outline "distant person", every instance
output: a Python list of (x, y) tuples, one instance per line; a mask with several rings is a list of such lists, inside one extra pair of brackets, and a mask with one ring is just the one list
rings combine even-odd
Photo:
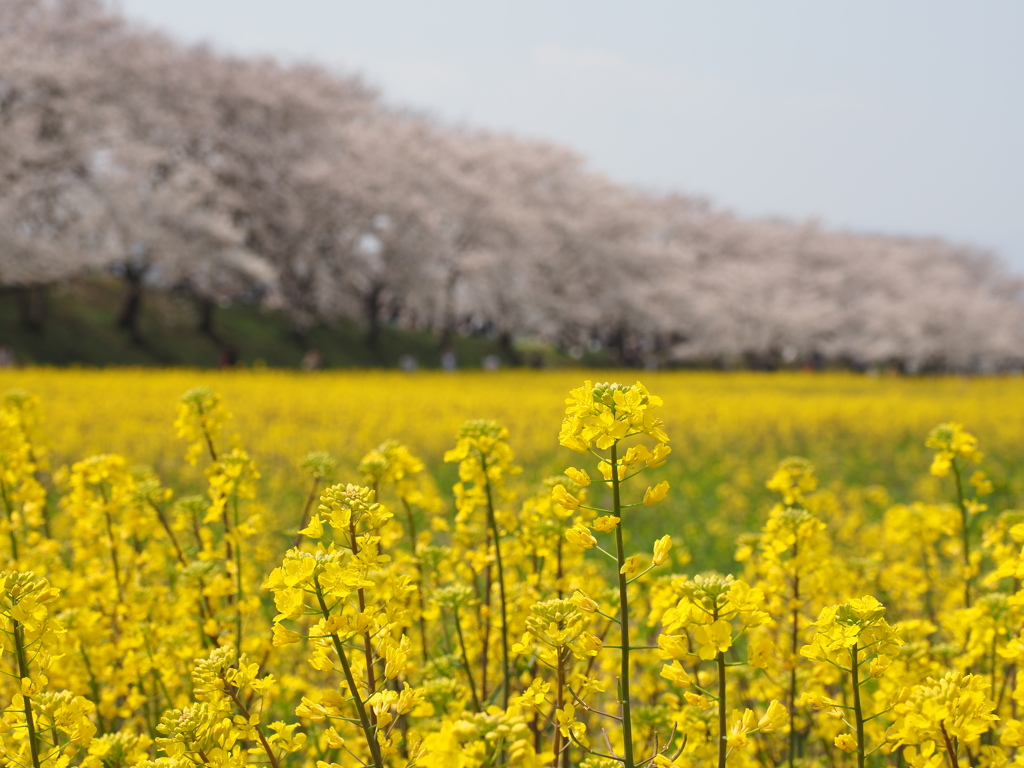
[(444, 371), (455, 371), (458, 367), (457, 362), (457, 358), (454, 351), (450, 350), (446, 350), (441, 357), (441, 366)]
[(15, 366), (16, 360), (13, 350), (7, 345), (0, 345), (0, 369), (7, 368), (12, 368)]
[(410, 373), (415, 372), (418, 368), (418, 360), (414, 354), (406, 353), (401, 355), (398, 361), (398, 364), (401, 370)]
[(482, 368), (486, 371), (495, 371), (499, 369), (501, 364), (501, 360), (499, 356), (495, 354), (487, 354), (482, 361)]
[(324, 359), (320, 350), (314, 348), (307, 351), (302, 358), (301, 365), (301, 369), (308, 371), (318, 370), (323, 367)]

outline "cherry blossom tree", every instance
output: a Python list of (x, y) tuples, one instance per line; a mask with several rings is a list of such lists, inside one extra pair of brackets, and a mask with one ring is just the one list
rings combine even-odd
[(5, 0), (0, 5), (0, 289), (16, 292), (26, 325), (42, 323), (47, 286), (99, 271), (120, 275), (125, 288), (118, 323), (135, 334), (145, 285), (186, 294), (196, 300), (202, 329), (213, 337), (213, 307), (245, 301), (282, 308), (298, 337), (315, 325), (350, 317), (363, 323), (368, 345), (377, 347), (384, 323), (433, 332), (444, 349), (456, 333), (491, 333), (513, 360), (519, 340), (533, 338), (571, 352), (598, 346), (621, 365), (894, 366), (906, 371), (1009, 369), (1024, 366), (1024, 299), (1021, 286), (992, 255), (937, 239), (895, 237), (830, 230), (814, 223), (745, 219), (692, 197), (646, 193), (590, 171), (584, 159), (562, 146), (457, 126), (387, 106), (362, 81), (315, 66), (225, 56), (131, 24), (97, 0)]

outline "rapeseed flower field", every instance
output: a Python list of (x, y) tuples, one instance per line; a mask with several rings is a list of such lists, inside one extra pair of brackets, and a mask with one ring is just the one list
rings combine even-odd
[(841, 375), (666, 373), (600, 375), (606, 384), (572, 371), (445, 374), (27, 370), (0, 373), (0, 553), (0, 705), (0, 760), (23, 768), (177, 768), (234, 766), (543, 766), (594, 768), (653, 766), (993, 766), (1024, 762), (1024, 678), (1017, 673), (1024, 650), (1024, 511), (1014, 511), (1023, 491), (1024, 382), (1017, 379), (895, 379)]
[[(148, 465), (180, 492), (203, 493), (205, 476), (185, 462), (174, 433), (172, 405), (185, 390), (203, 384), (218, 392), (233, 412), (223, 435), (228, 444), (242, 444), (257, 461), (261, 475), (260, 498), (286, 526), (305, 500), (299, 463), (310, 451), (327, 451), (339, 464), (338, 478), (352, 478), (362, 455), (386, 438), (399, 439), (420, 457), (441, 489), (451, 489), (456, 471), (442, 459), (460, 425), (469, 419), (490, 418), (510, 429), (510, 443), (524, 472), (516, 480), (523, 494), (545, 477), (562, 471), (564, 460), (550, 425), (560, 423), (566, 391), (579, 384), (580, 373), (527, 371), (442, 373), (237, 371), (81, 370), (30, 369), (0, 372), (0, 393), (15, 388), (39, 397), (45, 416), (44, 440), (57, 466), (99, 453), (118, 453), (130, 462)], [(642, 379), (661, 393), (666, 402), (664, 418), (673, 436), (674, 458), (659, 472), (672, 483), (671, 522), (686, 540), (698, 567), (731, 568), (735, 536), (759, 526), (774, 498), (763, 482), (785, 456), (800, 455), (814, 462), (827, 489), (878, 516), (891, 500), (944, 499), (942, 485), (925, 472), (928, 456), (922, 437), (936, 423), (952, 420), (969, 425), (988, 447), (987, 469), (995, 485), (995, 498), (1005, 507), (1024, 497), (1024, 476), (1019, 447), (1024, 428), (1024, 380), (1012, 378), (871, 378), (846, 374), (646, 373)], [(632, 534), (651, 544), (659, 531), (645, 522)], [(595, 372), (594, 377), (631, 381), (636, 372)]]

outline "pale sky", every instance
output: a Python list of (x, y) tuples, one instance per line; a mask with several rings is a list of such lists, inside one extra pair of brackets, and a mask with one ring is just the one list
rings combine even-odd
[(820, 220), (825, 226), (914, 235), (938, 235), (996, 251), (1019, 273), (1024, 273), (1024, 6), (1020, 0), (943, 1), (745, 0), (634, 2), (595, 0), (360, 0), (120, 0), (119, 7), (129, 16), (189, 42), (205, 42), (222, 51), (315, 61), (342, 72), (359, 72), (391, 102), (431, 113), (444, 120), (565, 143), (587, 157), (593, 168), (631, 185), (700, 195), (742, 215)]

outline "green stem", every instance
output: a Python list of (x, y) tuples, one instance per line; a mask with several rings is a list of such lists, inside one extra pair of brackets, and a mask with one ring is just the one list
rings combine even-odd
[(18, 547), (16, 535), (14, 530), (13, 515), (13, 509), (8, 497), (6, 485), (0, 481), (0, 497), (3, 500), (6, 514), (8, 519), (9, 529), (9, 534), (12, 552), (12, 562), (18, 561)]
[(501, 605), (502, 631), (501, 635), (503, 666), (503, 708), (508, 710), (511, 686), (511, 676), (508, 643), (508, 629), (506, 595), (498, 527), (494, 507), (490, 479), (487, 473), (487, 464), (486, 457), (481, 454), (481, 467), (484, 475), (487, 504), (488, 521), (494, 544), (499, 585), (499, 590)]
[[(319, 478), (314, 477), (312, 486), (303, 509), (298, 531), (302, 531), (308, 526), (313, 502), (315, 501), (319, 484)], [(298, 548), (303, 538), (303, 533), (297, 532), (294, 539), (293, 547)]]
[(201, 404), (197, 403), (197, 411), (200, 427), (206, 442), (207, 447), (213, 464), (219, 460), (210, 434), (207, 428), (206, 416), (202, 408)]
[(562, 537), (560, 535), (556, 540), (556, 578), (557, 598), (561, 600), (564, 596), (563, 585), (564, 575)]
[(241, 543), (239, 533), (239, 520), (238, 499), (237, 495), (233, 495), (232, 500), (234, 524), (235, 546), (236, 592), (236, 612), (235, 616), (236, 632), (236, 650), (239, 656), (242, 652), (242, 613), (243, 591), (242, 570)]
[(945, 728), (944, 721), (940, 721), (940, 728), (943, 736), (945, 748), (950, 759), (951, 768), (959, 768), (957, 749)]
[[(173, 699), (165, 683), (155, 662), (150, 644), (150, 639), (147, 634), (145, 642), (145, 646), (150, 663), (150, 673), (157, 687), (164, 696), (166, 703), (166, 709), (173, 709), (174, 705)], [(157, 715), (157, 720), (159, 720), (159, 709)]]
[(998, 689), (996, 684), (997, 682), (997, 663), (996, 659), (997, 655), (998, 629), (994, 626), (991, 648), (991, 662), (990, 689), (993, 696), (997, 696)]
[[(371, 634), (369, 630), (363, 636), (364, 651), (366, 674), (366, 680), (370, 692), (376, 691), (376, 680), (374, 666), (374, 658)], [(354, 517), (350, 521), (349, 533), (350, 537), (350, 547), (354, 558), (358, 556), (360, 552), (357, 541), (356, 523)], [(359, 586), (357, 593), (359, 613), (364, 613), (366, 609), (365, 594), (363, 588)], [(370, 722), (376, 727), (376, 715), (371, 711), (369, 715)]]
[[(630, 673), (629, 650), (630, 652), (628, 597), (627, 592), (627, 576), (622, 571), (625, 561), (623, 537), (624, 521), (615, 527), (616, 559), (618, 567), (618, 577), (620, 612), (620, 656), (621, 660), (619, 689), (620, 693), (620, 713), (622, 718), (624, 755), (623, 760), (624, 768), (635, 768), (632, 738), (629, 677)], [(613, 515), (621, 518), (620, 483), (617, 461), (617, 442), (611, 446), (610, 455), (612, 471)]]
[(865, 758), (865, 746), (864, 721), (861, 702), (859, 674), (859, 648), (856, 643), (851, 649), (851, 672), (853, 692), (853, 701), (857, 738), (857, 756), (858, 768), (864, 768)]
[(90, 661), (84, 646), (80, 646), (79, 650), (83, 659), (96, 709), (96, 714), (99, 734), (102, 735), (107, 731), (100, 710), (101, 700), (101, 696), (98, 682), (95, 677)]
[(50, 516), (50, 493), (48, 488), (47, 491), (47, 497), (41, 509), (41, 513), (43, 521), (44, 536), (48, 539), (52, 539)]
[(964, 588), (964, 603), (967, 608), (971, 608), (971, 597), (970, 588), (971, 584), (970, 573), (971, 565), (970, 560), (969, 517), (964, 500), (962, 484), (959, 468), (953, 460), (952, 467), (956, 485), (958, 505), (962, 519), (962, 530), (963, 556), (965, 569)]
[[(119, 562), (117, 552), (117, 544), (114, 536), (112, 518), (108, 510), (104, 510), (107, 531), (114, 573), (115, 583), (117, 590), (120, 604), (124, 602), (124, 598), (121, 583)], [(105, 504), (108, 503), (105, 492), (103, 493)]]
[[(557, 652), (556, 681), (556, 709), (560, 710), (564, 708), (564, 689), (565, 685), (563, 659), (563, 650), (558, 647)], [(556, 727), (554, 731), (553, 751), (554, 757), (552, 763), (553, 768), (559, 768), (560, 765), (564, 765), (563, 754), (563, 746), (560, 728)]]
[(155, 512), (163, 528), (169, 537), (175, 550), (177, 558), (182, 566), (186, 566), (187, 562), (182, 549), (162, 509), (149, 498), (148, 502), (150, 506)]
[[(239, 712), (245, 719), (247, 723), (251, 721), (251, 713), (244, 703), (238, 698), (236, 688), (226, 681), (223, 670), (221, 676), (224, 690), (235, 705)], [(272, 768), (279, 768), (278, 760), (272, 748), (264, 734), (261, 725), (257, 723), (255, 729), (260, 742), (264, 750), (267, 755)]]
[[(795, 759), (797, 748), (797, 732), (795, 718), (795, 712), (797, 681), (796, 663), (798, 658), (799, 632), (799, 612), (800, 582), (799, 575), (795, 571), (793, 579), (793, 596), (794, 606), (792, 612), (791, 659), (792, 668), (790, 672), (789, 704), (790, 723), (788, 763), (790, 768), (794, 768)], [(793, 561), (795, 569), (798, 553), (798, 545), (794, 542), (793, 551)]]
[(426, 623), (424, 615), (425, 607), (424, 587), (425, 583), (422, 566), (418, 556), (417, 547), (417, 534), (413, 512), (406, 499), (402, 496), (401, 500), (406, 513), (411, 544), (411, 551), (417, 572), (418, 582), (417, 596), (420, 610), (418, 623), (421, 637), (423, 663), (429, 662), (429, 656)]
[(468, 679), (471, 696), (475, 711), (482, 712), (469, 660), (458, 611), (454, 609), (454, 618), (459, 642)]
[(44, 472), (39, 468), (40, 463), (32, 444), (31, 437), (25, 425), (25, 421), (21, 421), (21, 426), (22, 436), (29, 448), (29, 460), (36, 469), (33, 474), (37, 482), (45, 488), (46, 497), (40, 511), (43, 522), (44, 534), (47, 539), (52, 539), (50, 520), (50, 511), (49, 507), (50, 499), (50, 490), (44, 482), (45, 476)]
[[(725, 768), (728, 754), (727, 713), (726, 668), (724, 652), (719, 652), (716, 657), (718, 681), (718, 724), (719, 728), (718, 753), (718, 768)], [(714, 620), (718, 621), (718, 608), (716, 603), (713, 614)]]
[[(480, 655), (481, 673), (481, 695), (487, 699), (489, 660), (491, 617), (492, 579), (492, 565), (488, 562), (484, 569), (483, 598), (478, 609), (478, 621), (481, 638), (481, 651)], [(474, 588), (476, 583), (474, 578)]]
[[(23, 699), (29, 745), (33, 768), (40, 768), (39, 749), (38, 737), (36, 733), (31, 700), (28, 695), (23, 695)], [(26, 653), (24, 638), (24, 630), (21, 624), (16, 620), (12, 619), (15, 648), (20, 679), (30, 678), (29, 666)]]
[[(331, 632), (330, 635), (336, 651), (340, 659), (347, 684), (351, 692), (353, 701), (356, 707), (360, 725), (372, 757), (373, 763), (376, 768), (384, 768), (380, 750), (363, 701), (361, 697), (342, 643), (336, 632)], [(330, 618), (330, 612), (325, 602), (322, 589), (317, 578), (314, 578), (315, 591), (321, 612), (325, 620)]]
[(155, 695), (151, 697), (149, 692), (144, 685), (143, 677), (140, 673), (135, 680), (139, 691), (143, 698), (143, 702), (141, 716), (147, 732), (150, 738), (155, 738), (159, 736), (156, 728), (159, 717), (154, 711), (154, 703)]

